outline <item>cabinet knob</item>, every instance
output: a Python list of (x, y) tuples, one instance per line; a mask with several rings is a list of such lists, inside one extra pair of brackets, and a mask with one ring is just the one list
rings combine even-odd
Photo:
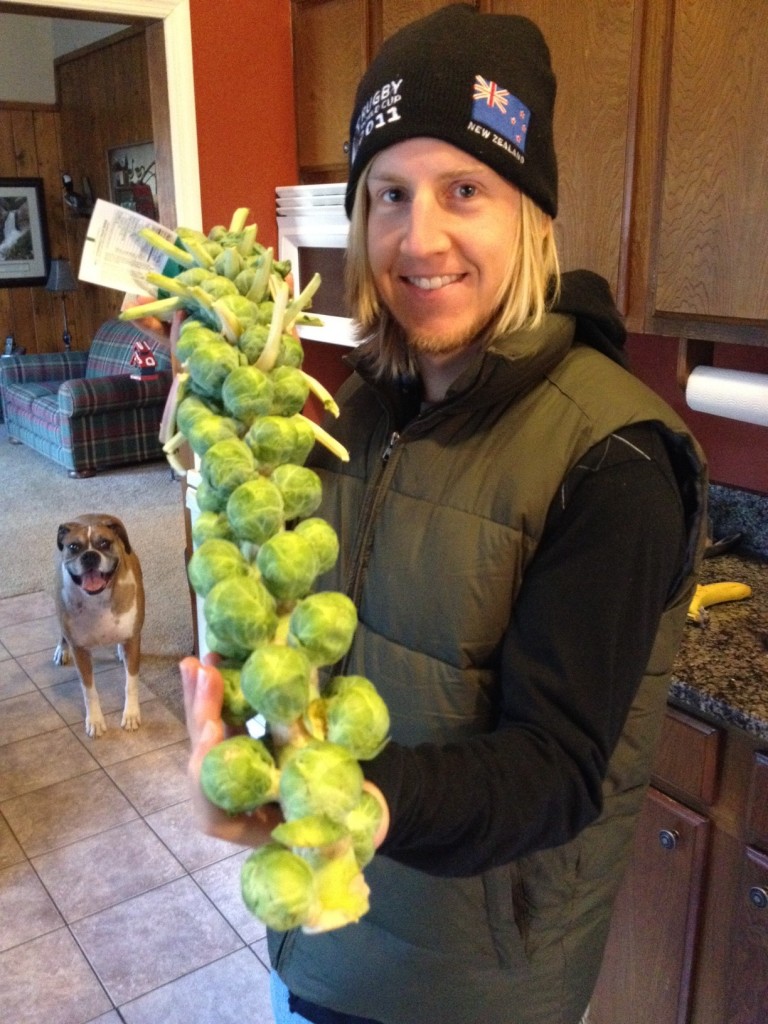
[(679, 834), (677, 831), (669, 829), (662, 829), (659, 833), (659, 841), (661, 846), (666, 850), (674, 850), (676, 847), (679, 840)]
[(752, 886), (749, 891), (749, 899), (753, 906), (764, 911), (768, 906), (768, 889), (758, 886)]

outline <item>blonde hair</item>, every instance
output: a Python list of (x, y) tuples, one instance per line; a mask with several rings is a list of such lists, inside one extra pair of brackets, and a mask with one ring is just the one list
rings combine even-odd
[[(537, 327), (559, 293), (560, 272), (552, 219), (525, 194), (521, 194), (521, 213), (517, 235), (510, 240), (509, 261), (499, 293), (496, 310), (478, 338), (486, 348), (501, 336), (514, 331)], [(380, 301), (373, 279), (367, 255), (367, 226), (369, 206), (367, 185), (370, 163), (359, 177), (350, 223), (345, 273), (347, 302), (355, 321), (356, 338), (365, 345), (374, 376), (393, 379), (402, 375), (416, 376), (416, 368), (402, 328)]]

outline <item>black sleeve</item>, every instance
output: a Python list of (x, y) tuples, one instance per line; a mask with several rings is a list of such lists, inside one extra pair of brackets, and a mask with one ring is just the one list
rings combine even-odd
[(496, 731), (448, 745), (424, 744), (412, 749), (392, 743), (364, 768), (367, 777), (381, 789), (390, 807), (392, 826), (379, 853), (434, 875), (469, 875), (572, 838), (601, 812), (601, 782), (650, 654), (661, 614), (684, 558), (685, 534), (681, 498), (660, 436), (651, 425), (642, 424), (613, 435), (594, 448), (566, 478), (550, 510), (542, 542), (524, 578), (500, 660), (500, 719)]

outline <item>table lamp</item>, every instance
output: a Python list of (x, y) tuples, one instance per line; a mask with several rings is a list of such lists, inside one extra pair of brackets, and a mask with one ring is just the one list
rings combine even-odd
[(77, 284), (73, 276), (68, 259), (51, 259), (50, 269), (46, 287), (48, 291), (61, 294), (64, 316), (64, 322), (63, 341), (65, 350), (69, 351), (71, 347), (71, 336), (69, 332), (66, 305), (66, 293), (76, 291)]

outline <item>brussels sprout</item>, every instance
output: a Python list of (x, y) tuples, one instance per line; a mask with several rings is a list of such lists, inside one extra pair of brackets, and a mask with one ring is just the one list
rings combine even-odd
[(262, 714), (269, 724), (290, 725), (303, 714), (309, 702), (311, 665), (300, 651), (281, 644), (265, 644), (253, 650), (242, 667), (240, 684), (247, 701)]
[(314, 869), (314, 882), (315, 904), (304, 926), (304, 931), (310, 933), (322, 932), (341, 927), (359, 920), (368, 911), (370, 891), (360, 870), (353, 849), (349, 849), (329, 856), (323, 856), (322, 852), (307, 857)]
[(226, 514), (218, 511), (206, 510), (199, 513), (193, 523), (191, 528), (193, 544), (197, 547), (203, 544), (206, 540), (215, 538), (235, 541), (235, 535), (230, 525)]
[(205, 597), (216, 583), (231, 577), (254, 575), (254, 571), (239, 549), (231, 540), (213, 537), (206, 540), (194, 550), (188, 562), (187, 573), (190, 583), (197, 594)]
[(239, 294), (236, 287), (234, 293), (226, 295), (215, 301), (215, 310), (220, 316), (235, 319), (239, 325), (238, 335), (249, 326), (255, 322), (258, 314), (258, 306), (245, 297)]
[(226, 642), (216, 635), (209, 625), (205, 625), (205, 635), (206, 645), (209, 650), (215, 652), (224, 658), (236, 661), (243, 661), (249, 653), (236, 644)]
[(325, 694), (327, 729), (327, 739), (349, 749), (358, 760), (367, 760), (377, 755), (386, 743), (390, 725), (388, 709), (372, 682), (363, 676), (337, 676), (331, 679)]
[(223, 721), (228, 725), (234, 728), (241, 728), (258, 713), (246, 699), (241, 688), (241, 668), (234, 666), (220, 665), (219, 670), (224, 682), (222, 714)]
[(280, 802), (286, 819), (300, 818), (310, 815), (323, 814), (335, 821), (342, 822), (345, 817), (360, 800), (364, 778), (362, 771), (356, 759), (347, 749), (328, 742), (309, 741), (305, 746), (294, 749), (282, 764), (279, 785)]
[(279, 365), (274, 368), (269, 375), (273, 386), (273, 399), (271, 411), (272, 415), (289, 416), (301, 412), (308, 398), (310, 390), (308, 381), (301, 371), (293, 365)]
[(302, 464), (314, 445), (314, 434), (310, 424), (301, 417), (289, 417), (269, 415), (260, 417), (254, 420), (244, 438), (252, 453), (257, 464), (266, 472), (285, 463)]
[(186, 365), (194, 389), (201, 394), (216, 399), (220, 398), (222, 385), (228, 374), (240, 363), (238, 351), (219, 336), (216, 341), (203, 341), (196, 345), (186, 361)]
[(216, 402), (211, 399), (203, 397), (193, 392), (187, 392), (178, 404), (176, 411), (176, 421), (178, 429), (186, 434), (191, 425), (198, 419), (212, 415), (222, 415), (222, 409)]
[(231, 814), (245, 813), (277, 798), (280, 774), (269, 751), (262, 742), (248, 735), (237, 735), (224, 740), (209, 750), (202, 761), (200, 773), (200, 784), (206, 796), (212, 803)]
[(239, 656), (245, 657), (259, 645), (272, 639), (277, 626), (277, 618), (274, 599), (261, 581), (249, 576), (236, 576), (219, 581), (210, 589), (205, 597), (203, 609), (206, 622), (217, 636), (228, 646), (239, 652)]
[(361, 868), (371, 861), (375, 853), (374, 837), (381, 823), (383, 815), (383, 809), (379, 800), (368, 791), (364, 789), (359, 802), (348, 814), (344, 820), (344, 825), (351, 837), (355, 856), (358, 864)]
[(227, 495), (216, 490), (203, 478), (199, 481), (195, 491), (195, 498), (197, 506), (201, 512), (221, 512), (226, 508)]
[(271, 378), (254, 366), (244, 364), (231, 371), (222, 385), (222, 400), (225, 408), (231, 415), (246, 424), (250, 424), (255, 418), (267, 414), (272, 406), (274, 389)]
[(272, 320), (274, 309), (274, 302), (270, 299), (266, 299), (258, 303), (258, 309), (256, 323), (262, 325), (269, 327)]
[(261, 545), (284, 527), (284, 502), (279, 489), (266, 477), (257, 476), (242, 484), (233, 491), (227, 502), (226, 509), (230, 524), (237, 537), (242, 540)]
[(247, 327), (240, 335), (237, 341), (237, 345), (239, 349), (245, 356), (249, 364), (254, 364), (258, 359), (266, 343), (269, 333), (268, 320), (267, 323), (254, 323)]
[(261, 546), (256, 559), (256, 563), (264, 581), (271, 592), (278, 600), (290, 602), (306, 596), (311, 589), (317, 575), (318, 569), (317, 559), (312, 546), (308, 540), (293, 531), (283, 531), (274, 535)]
[(322, 486), (319, 476), (312, 470), (301, 465), (287, 463), (276, 467), (272, 473), (271, 478), (282, 494), (285, 508), (285, 519), (289, 521), (296, 518), (305, 518), (317, 510), (322, 499)]
[(271, 834), (274, 840), (284, 845), (295, 849), (308, 848), (319, 848), (331, 845), (345, 837), (345, 828), (338, 823), (333, 821), (325, 815), (311, 815), (306, 817), (283, 822), (274, 828)]
[(186, 363), (194, 350), (203, 343), (213, 344), (212, 343), (220, 344), (222, 339), (218, 333), (202, 325), (199, 320), (189, 319), (182, 321), (182, 326), (176, 346), (176, 357), (182, 363)]
[(222, 290), (221, 294), (227, 294), (240, 293), (234, 283), (234, 279), (242, 270), (244, 266), (243, 258), (236, 248), (227, 245), (215, 259), (213, 268), (217, 275), (224, 279), (230, 287), (226, 291)]
[(217, 491), (227, 498), (237, 487), (255, 476), (256, 468), (252, 453), (244, 441), (238, 438), (230, 438), (214, 443), (201, 457), (200, 471), (203, 478)]
[(290, 616), (289, 629), (289, 643), (303, 651), (313, 664), (321, 666), (334, 664), (349, 650), (357, 624), (357, 610), (352, 600), (343, 593), (332, 591), (321, 591), (299, 601)]
[(294, 532), (308, 540), (314, 549), (318, 564), (318, 575), (322, 574), (328, 571), (335, 565), (339, 551), (339, 542), (335, 529), (325, 520), (318, 517), (312, 517), (299, 521), (294, 528)]
[(293, 335), (284, 333), (281, 337), (280, 349), (274, 367), (289, 366), (300, 368), (303, 362), (304, 354), (300, 341)]
[(237, 438), (243, 428), (235, 419), (208, 412), (195, 416), (184, 433), (193, 451), (201, 456), (216, 442), (230, 438)]
[(270, 843), (254, 851), (245, 862), (241, 871), (241, 891), (243, 900), (248, 909), (268, 927), (275, 931), (284, 931), (301, 926), (308, 917), (314, 902), (313, 870), (301, 857), (281, 845)]
[[(190, 267), (180, 272), (175, 279), (178, 283), (188, 286), (196, 286), (201, 285), (203, 281), (210, 279), (216, 276), (212, 270), (201, 267)], [(187, 321), (182, 321), (181, 328), (182, 334)]]
[[(200, 287), (212, 300), (217, 300), (229, 295), (238, 294), (238, 291), (234, 283), (225, 276), (220, 274), (210, 279), (203, 281)], [(220, 259), (229, 258), (224, 251), (217, 256), (215, 263)]]

